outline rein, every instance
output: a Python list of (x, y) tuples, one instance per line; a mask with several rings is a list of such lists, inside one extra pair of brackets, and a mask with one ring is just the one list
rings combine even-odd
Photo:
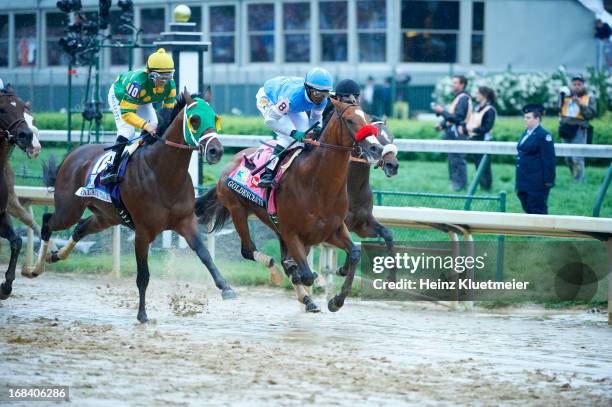
[[(312, 145), (318, 147), (327, 148), (340, 151), (354, 151), (360, 154), (361, 156), (361, 152), (357, 149), (355, 144), (356, 142), (355, 136), (349, 131), (351, 130), (347, 128), (349, 132), (350, 137), (353, 142), (353, 145), (349, 147), (321, 142), (317, 140), (309, 139), (304, 139), (303, 143)], [(340, 122), (341, 130), (342, 132), (342, 127), (344, 127), (344, 121), (343, 116), (346, 111), (349, 107), (356, 106), (356, 104), (347, 104), (347, 106), (340, 112), (334, 109), (335, 112)]]
[(310, 139), (305, 139), (304, 138), (303, 143), (313, 145), (313, 146), (327, 148), (342, 151), (352, 151), (354, 150), (354, 146), (349, 147), (343, 146), (337, 146), (339, 145), (325, 143), (318, 141)]

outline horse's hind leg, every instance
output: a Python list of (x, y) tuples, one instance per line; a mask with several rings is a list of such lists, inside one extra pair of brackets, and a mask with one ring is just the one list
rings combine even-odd
[(76, 243), (86, 236), (92, 234), (97, 233), (111, 226), (113, 222), (110, 222), (106, 219), (97, 215), (93, 215), (85, 219), (80, 220), (74, 229), (70, 239), (64, 247), (58, 251), (52, 251), (46, 255), (46, 263), (53, 263), (67, 259), (69, 255), (76, 245)]
[(185, 238), (190, 248), (195, 251), (200, 259), (209, 271), (216, 285), (222, 292), (222, 299), (232, 299), (237, 297), (233, 290), (227, 283), (214, 263), (210, 254), (199, 235), (197, 227), (197, 220), (194, 214), (193, 216), (183, 220), (176, 230), (179, 234)]
[(315, 313), (320, 312), (320, 308), (312, 299), (312, 298), (301, 283), (298, 273), (298, 268), (297, 263), (288, 257), (288, 250), (286, 245), (280, 237), (279, 238), (281, 253), (281, 263), (286, 274), (291, 280), (297, 295), (298, 301), (304, 304), (306, 313), (307, 312)]
[(55, 206), (56, 210), (54, 213), (44, 213), (41, 228), (41, 244), (36, 263), (32, 268), (25, 266), (22, 269), (22, 275), (29, 278), (33, 278), (38, 276), (44, 272), (49, 244), (52, 232), (66, 229), (79, 221), (85, 209), (83, 201), (79, 198), (68, 196), (66, 200), (60, 199), (63, 197), (59, 196), (56, 190)]
[(255, 243), (252, 240), (250, 236), (248, 222), (248, 210), (240, 204), (232, 205), (228, 208), (233, 223), (241, 241), (241, 254), (245, 259), (255, 261), (261, 264), (267, 268), (271, 268), (274, 264), (273, 258), (257, 250)]
[(6, 212), (0, 215), (0, 237), (8, 239), (10, 243), (11, 254), (8, 268), (5, 275), (5, 281), (0, 286), (0, 299), (2, 300), (6, 299), (10, 296), (12, 289), (12, 283), (15, 277), (15, 269), (22, 243), (21, 238), (16, 235), (12, 227), (9, 215)]

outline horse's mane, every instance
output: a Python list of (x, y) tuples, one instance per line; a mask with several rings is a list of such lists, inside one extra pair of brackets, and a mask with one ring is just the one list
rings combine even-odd
[[(168, 109), (161, 109), (157, 115), (158, 117), (158, 122), (157, 133), (159, 136), (163, 136), (173, 121), (181, 111), (186, 105), (186, 101), (182, 93), (179, 93), (176, 98), (176, 103), (172, 110)], [(151, 144), (157, 141), (158, 139), (148, 136), (147, 135), (144, 139), (147, 144)], [(200, 94), (192, 94), (191, 97), (200, 97)]]

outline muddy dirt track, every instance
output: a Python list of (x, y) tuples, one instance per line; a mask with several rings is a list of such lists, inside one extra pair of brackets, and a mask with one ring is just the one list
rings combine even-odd
[[(584, 311), (544, 313), (540, 310), (526, 309), (501, 312), (453, 312), (430, 304), (362, 302), (351, 298), (339, 313), (303, 314), (291, 292), (274, 289), (237, 288), (238, 300), (223, 301), (216, 288), (184, 281), (151, 279), (148, 292), (148, 315), (154, 322), (142, 326), (136, 322), (137, 291), (133, 280), (115, 280), (104, 276), (88, 277), (48, 273), (34, 280), (17, 279), (11, 299), (0, 303), (0, 385), (70, 385), (71, 405), (151, 406), (182, 405), (402, 405), (612, 405), (612, 329), (607, 326), (604, 314), (590, 314)], [(324, 298), (317, 299), (324, 309)]]

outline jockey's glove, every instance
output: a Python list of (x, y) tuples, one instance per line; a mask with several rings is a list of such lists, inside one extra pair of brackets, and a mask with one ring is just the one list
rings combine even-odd
[(302, 141), (306, 136), (306, 133), (305, 133), (301, 131), (293, 130), (290, 135), (293, 138), (298, 141)]

